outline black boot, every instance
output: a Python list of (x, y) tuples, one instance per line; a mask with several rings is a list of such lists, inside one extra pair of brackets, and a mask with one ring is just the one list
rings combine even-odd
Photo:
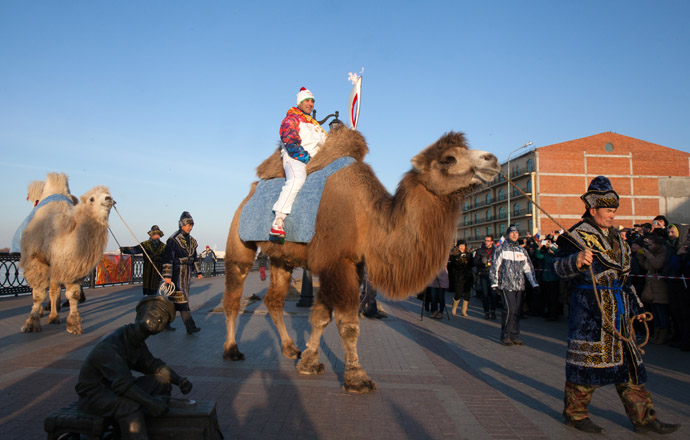
[(605, 429), (597, 425), (588, 417), (584, 419), (580, 420), (574, 420), (564, 414), (565, 419), (565, 423), (567, 426), (571, 426), (579, 430), (587, 433), (598, 434), (603, 434), (606, 432)]
[(659, 434), (668, 434), (672, 433), (676, 431), (680, 428), (681, 424), (674, 424), (664, 423), (658, 420), (658, 418), (651, 422), (641, 425), (637, 424), (633, 424), (635, 432), (640, 433), (644, 433), (653, 432)]
[(180, 311), (180, 314), (187, 331), (188, 334), (198, 333), (201, 329), (197, 327), (192, 317), (191, 312), (187, 311)]

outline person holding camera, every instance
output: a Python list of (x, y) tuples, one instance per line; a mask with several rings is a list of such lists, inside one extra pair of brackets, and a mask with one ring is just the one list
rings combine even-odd
[(666, 280), (657, 278), (666, 265), (666, 246), (663, 239), (660, 235), (652, 233), (644, 239), (643, 247), (636, 243), (632, 244), (632, 249), (636, 256), (642, 268), (646, 271), (647, 277), (644, 289), (642, 293), (642, 302), (651, 304), (654, 317), (654, 338), (650, 341), (654, 344), (665, 344), (668, 338), (670, 323), (669, 298)]
[(473, 260), (464, 240), (458, 240), (455, 247), (451, 251), (449, 261), (450, 273), (452, 273), (452, 280), (455, 290), (452, 308), (452, 314), (456, 316), (458, 306), (461, 299), (463, 300), (460, 314), (464, 317), (468, 316), (467, 312), (469, 303), (471, 289), (473, 282), (473, 271), (472, 273)]
[(473, 264), (479, 279), (479, 283), (483, 304), (485, 319), (496, 319), (496, 315), (495, 311), (497, 304), (496, 294), (491, 287), (489, 277), (489, 273), (495, 248), (492, 235), (487, 235), (484, 240), (481, 247), (475, 253)]
[(536, 257), (543, 262), (542, 266), (544, 269), (540, 281), (541, 291), (547, 307), (546, 317), (547, 321), (557, 321), (559, 316), (563, 314), (563, 305), (560, 301), (560, 279), (552, 269), (553, 265), (553, 261), (558, 251), (558, 245), (553, 240), (553, 236), (549, 235), (546, 239), (541, 242), (539, 247), (536, 252)]

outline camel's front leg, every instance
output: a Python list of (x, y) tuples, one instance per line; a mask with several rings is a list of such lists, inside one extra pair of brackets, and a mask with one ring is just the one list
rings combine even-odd
[(264, 302), (279, 333), (281, 340), (281, 347), (283, 355), (290, 359), (298, 359), (301, 353), (297, 348), (287, 331), (283, 315), (283, 310), (285, 302), (285, 298), (288, 294), (292, 270), (284, 267), (278, 262), (272, 262), (270, 280), (270, 286), (265, 297)]
[(327, 306), (318, 298), (313, 306), (310, 318), (310, 322), (312, 326), (310, 337), (305, 350), (301, 355), (301, 359), (297, 365), (298, 372), (302, 374), (320, 374), (324, 372), (325, 368), (324, 364), (319, 362), (319, 347), (323, 331), (330, 322), (332, 313), (331, 309)]
[(222, 299), (222, 303), (226, 319), (226, 331), (227, 333), (224, 348), (223, 358), (235, 361), (245, 359), (244, 355), (239, 350), (236, 341), (236, 321), (240, 307), (240, 302), (244, 284), (247, 275), (249, 271), (250, 266), (241, 266), (233, 263), (226, 266), (226, 282), (225, 291)]
[(43, 284), (42, 285), (38, 285), (32, 289), (32, 306), (29, 318), (25, 322), (20, 331), (24, 333), (34, 332), (38, 332), (42, 331), (42, 327), (40, 323), (40, 313), (44, 299), (45, 301), (47, 285)]
[(76, 335), (83, 333), (82, 326), (82, 321), (78, 311), (78, 303), (80, 296), (80, 288), (78, 283), (65, 284), (65, 290), (66, 296), (69, 301), (70, 309), (67, 319), (67, 332)]
[(61, 287), (59, 283), (52, 283), (51, 281), (49, 290), (50, 310), (48, 324), (60, 324), (59, 314), (58, 316), (59, 308), (59, 298)]
[(346, 391), (357, 393), (366, 393), (376, 391), (376, 383), (368, 377), (364, 369), (360, 366), (357, 350), (357, 342), (359, 334), (359, 324), (358, 309), (343, 311), (336, 310), (336, 323), (344, 350), (345, 356), (345, 378), (344, 387)]

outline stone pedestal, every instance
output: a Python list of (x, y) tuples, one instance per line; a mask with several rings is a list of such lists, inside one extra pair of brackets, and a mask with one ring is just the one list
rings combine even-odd
[[(180, 400), (172, 399), (168, 413), (158, 417), (146, 416), (146, 423), (147, 432), (150, 440), (222, 440), (223, 436), (220, 430), (216, 413), (216, 406), (214, 401), (198, 401), (194, 405), (184, 404)], [(108, 433), (112, 434), (112, 427), (117, 424), (113, 419), (82, 413), (77, 408), (77, 402), (55, 412), (45, 419), (44, 426), (48, 440), (55, 440), (65, 438), (70, 432), (77, 436), (82, 435), (95, 440), (105, 439)], [(115, 438), (120, 438), (117, 434)]]
[(173, 399), (167, 414), (157, 417), (146, 417), (146, 424), (149, 440), (218, 440), (223, 439), (219, 426), (216, 411), (216, 405), (214, 401), (199, 401), (194, 405), (177, 404)]

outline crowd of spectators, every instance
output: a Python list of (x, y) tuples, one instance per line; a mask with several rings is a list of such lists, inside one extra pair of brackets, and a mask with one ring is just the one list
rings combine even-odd
[[(654, 318), (650, 325), (650, 342), (656, 344), (666, 344), (684, 351), (690, 351), (690, 236), (688, 226), (672, 224), (660, 214), (650, 223), (637, 224), (630, 228), (619, 228), (620, 237), (627, 242), (631, 249), (631, 266), (630, 279), (647, 311), (652, 312)], [(554, 231), (544, 236), (527, 236), (519, 239), (519, 243), (527, 252), (534, 266), (540, 288), (535, 289), (528, 282), (522, 299), (521, 316), (543, 317), (548, 321), (557, 321), (567, 316), (569, 300), (567, 281), (559, 278), (552, 269), (552, 262), (559, 252), (557, 241), (562, 231)], [(453, 292), (470, 281), (475, 298), (481, 300), (486, 319), (496, 319), (495, 309), (501, 306), (501, 297), (493, 292), (489, 283), (488, 275), (494, 249), (502, 243), (487, 235), (479, 249), (467, 250), (472, 256), (464, 267), (472, 273), (462, 272), (461, 282), (455, 283), (453, 255), (459, 253), (458, 248), (466, 244), (461, 240), (451, 251), (449, 270), (449, 290)], [(463, 296), (456, 294), (453, 305)]]

